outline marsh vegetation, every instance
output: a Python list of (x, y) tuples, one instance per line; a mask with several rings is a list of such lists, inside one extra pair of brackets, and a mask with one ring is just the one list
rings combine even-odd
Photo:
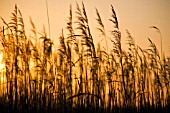
[[(27, 36), (24, 21), (21, 12), (16, 5), (12, 14), (11, 19), (8, 23), (2, 18), (4, 25), (0, 27), (0, 32), (1, 52), (3, 55), (3, 59), (1, 63), (3, 67), (0, 71), (0, 113), (10, 113), (14, 112), (19, 113), (27, 112), (56, 113), (64, 113), (69, 112), (76, 113), (84, 113), (91, 112), (102, 113), (106, 112), (109, 113), (113, 112), (117, 113), (128, 112), (168, 112), (170, 108), (170, 57), (160, 56), (158, 49), (152, 40), (148, 38), (150, 44), (147, 49), (143, 49), (134, 43), (136, 42), (127, 29), (127, 42), (128, 50), (122, 49), (121, 32), (119, 29), (119, 23), (113, 6), (111, 6), (111, 16), (108, 22), (112, 23), (111, 33), (105, 33), (105, 26), (102, 21), (99, 11), (96, 8), (96, 19), (98, 34), (101, 34), (101, 37), (93, 37), (90, 29), (88, 17), (84, 4), (80, 4), (82, 5), (76, 4), (76, 11), (72, 11), (72, 7), (70, 6), (66, 29), (61, 30), (61, 34), (58, 38), (59, 42), (57, 46), (57, 52), (51, 37), (48, 37), (45, 28), (43, 28), (43, 32), (40, 33), (36, 31), (36, 27), (30, 17), (31, 31), (31, 35)], [(105, 43), (103, 47), (99, 41), (96, 45), (93, 40), (95, 38), (100, 38), (100, 40)], [(111, 35), (112, 38), (108, 38), (107, 35)], [(112, 43), (111, 48), (108, 43), (108, 42)], [(67, 30), (67, 34), (63, 33)]]

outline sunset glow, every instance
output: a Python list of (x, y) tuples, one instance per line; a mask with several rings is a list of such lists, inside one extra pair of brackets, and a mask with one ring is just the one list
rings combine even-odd
[[(170, 27), (170, 12), (169, 14), (170, 6), (170, 0), (164, 0), (163, 1), (157, 0), (151, 0), (147, 1), (139, 0), (141, 1), (131, 0), (130, 1), (124, 0), (97, 0), (89, 1), (85, 0), (83, 1), (87, 9), (87, 14), (89, 18), (89, 22), (94, 38), (95, 43), (97, 43), (101, 40), (98, 37), (101, 35), (96, 34), (96, 29), (97, 25), (95, 13), (95, 8), (99, 9), (100, 14), (103, 19), (103, 23), (105, 24), (106, 32), (108, 32), (107, 37), (111, 38), (110, 34), (111, 28), (109, 20), (110, 16), (110, 5), (112, 4), (115, 8), (119, 20), (120, 26), (121, 31), (123, 36), (122, 41), (124, 46), (126, 42), (126, 28), (130, 31), (135, 39), (135, 41), (138, 45), (142, 47), (147, 48), (149, 45), (147, 38), (151, 38), (155, 43), (160, 51), (160, 38), (158, 33), (154, 30), (149, 28), (151, 26), (157, 26), (160, 30), (162, 34), (163, 40), (163, 52), (166, 56), (170, 54), (170, 37), (169, 39), (170, 33), (169, 31)], [(29, 17), (31, 17), (36, 26), (37, 31), (41, 32), (44, 24), (48, 32), (48, 25), (46, 9), (46, 0), (35, 0), (37, 1), (31, 0), (0, 0), (0, 6), (1, 8), (0, 12), (0, 16), (4, 18), (5, 20), (9, 20), (10, 16), (15, 4), (17, 4), (21, 11), (22, 11), (25, 24), (26, 28), (27, 35), (29, 35), (31, 27)], [(50, 23), (51, 29), (51, 36), (54, 41), (57, 41), (57, 37), (59, 36), (62, 29), (66, 27), (66, 22), (68, 14), (69, 6), (71, 3), (73, 6), (73, 12), (75, 12), (76, 2), (81, 4), (82, 1), (70, 0), (63, 0), (59, 1), (53, 0), (48, 0), (49, 12)], [(2, 25), (2, 21), (0, 21), (0, 25)]]

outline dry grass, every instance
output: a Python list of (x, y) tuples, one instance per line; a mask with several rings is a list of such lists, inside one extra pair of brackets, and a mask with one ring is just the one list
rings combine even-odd
[[(73, 16), (72, 5), (70, 7), (66, 30), (68, 30), (68, 34), (64, 35), (63, 29), (59, 39), (59, 47), (56, 53), (53, 49), (53, 41), (47, 36), (45, 27), (39, 38), (37, 34), (36, 28), (31, 18), (29, 19), (32, 26), (32, 38), (26, 35), (24, 23), (21, 12), (16, 5), (12, 14), (10, 22), (8, 23), (2, 18), (1, 18), (5, 26), (1, 26), (0, 41), (2, 46), (4, 70), (0, 70), (0, 75), (2, 79), (0, 81), (1, 86), (0, 87), (1, 92), (0, 97), (0, 109), (1, 113), (21, 112), (48, 112), (53, 113), (57, 112), (61, 113), (70, 112), (102, 112), (116, 112), (120, 113), (125, 112), (168, 112), (170, 107), (170, 84), (170, 58), (166, 57), (160, 58), (160, 55), (155, 44), (149, 39), (150, 44), (149, 48), (145, 50), (136, 45), (134, 40), (129, 31), (127, 29), (127, 39), (128, 51), (123, 51), (121, 43), (121, 32), (119, 28), (118, 20), (113, 6), (111, 6), (111, 16), (110, 21), (113, 26), (111, 33), (112, 38), (111, 41), (113, 46), (111, 51), (108, 50), (108, 41), (104, 26), (98, 10), (96, 9), (98, 27), (97, 28), (105, 41), (106, 45), (106, 49), (101, 49), (100, 42), (96, 49), (90, 29), (88, 18), (84, 4), (82, 2), (82, 7), (77, 4), (75, 16), (75, 22), (73, 22)], [(72, 26), (75, 25), (76, 29)]]

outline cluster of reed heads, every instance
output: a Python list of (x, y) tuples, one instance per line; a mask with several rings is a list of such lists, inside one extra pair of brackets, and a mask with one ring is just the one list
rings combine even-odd
[[(12, 14), (10, 22), (8, 24), (2, 17), (1, 19), (4, 24), (0, 29), (1, 52), (3, 53), (3, 60), (4, 68), (0, 72), (0, 112), (19, 112), (17, 113), (26, 112), (58, 113), (73, 112), (96, 112), (100, 113), (107, 112), (114, 112), (118, 113), (127, 112), (151, 112), (155, 111), (160, 112), (168, 112), (170, 105), (170, 57), (163, 56), (162, 59), (155, 44), (148, 38), (150, 44), (148, 49), (143, 49), (136, 45), (134, 39), (127, 29), (127, 44), (128, 48), (126, 51), (122, 49), (121, 40), (121, 34), (119, 27), (118, 20), (113, 6), (111, 4), (111, 16), (109, 20), (113, 27), (111, 29), (111, 38), (107, 37), (102, 19), (98, 10), (96, 8), (96, 20), (98, 24), (97, 28), (98, 32), (101, 36), (99, 40), (103, 40), (105, 46), (102, 46), (100, 42), (96, 45), (94, 43), (90, 28), (86, 11), (84, 4), (82, 3), (81, 8), (77, 3), (75, 14), (75, 21), (73, 21), (73, 13), (71, 5), (70, 7), (66, 30), (68, 34), (64, 35), (63, 29), (59, 39), (58, 49), (54, 48), (54, 44), (50, 37), (48, 37), (44, 27), (43, 33), (38, 33), (32, 20), (30, 17), (30, 22), (32, 26), (31, 30), (32, 32), (30, 36), (27, 36), (22, 15), (16, 5)], [(108, 41), (112, 42), (112, 47), (108, 47)]]

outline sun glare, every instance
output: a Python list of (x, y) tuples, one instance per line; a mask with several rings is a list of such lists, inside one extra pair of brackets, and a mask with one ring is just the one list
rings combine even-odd
[(3, 57), (3, 54), (1, 52), (0, 57), (0, 71), (2, 71), (3, 70), (5, 65), (4, 64), (2, 61)]

